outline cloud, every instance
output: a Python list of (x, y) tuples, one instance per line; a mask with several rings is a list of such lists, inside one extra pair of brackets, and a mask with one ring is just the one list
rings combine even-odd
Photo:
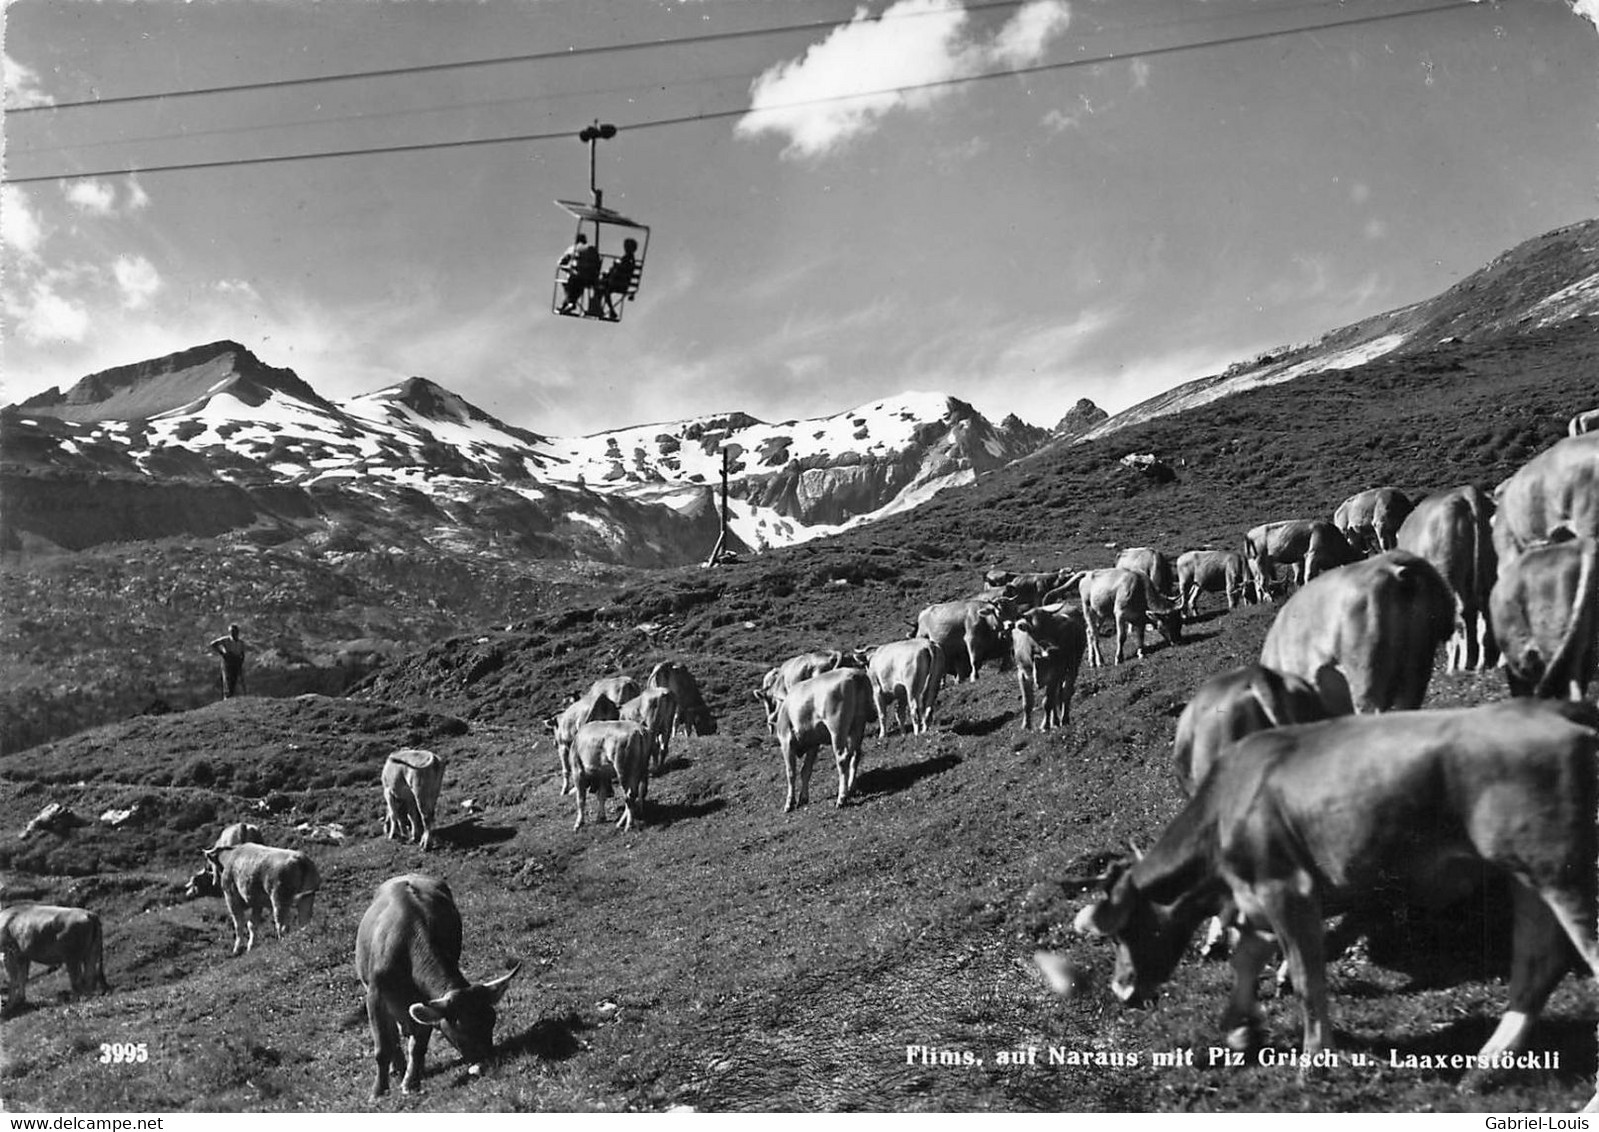
[(45, 282), (39, 282), (24, 296), (6, 295), (4, 303), (6, 312), (18, 333), (27, 341), (34, 344), (75, 343), (84, 340), (89, 328), (89, 314), (85, 308), (63, 297)]
[(14, 186), (2, 186), (0, 190), (0, 244), (22, 257), (32, 260), (38, 258), (38, 250), (44, 239), (44, 229), (32, 207), (25, 191)]
[(136, 180), (130, 179), (122, 194), (122, 200), (119, 208), (117, 190), (112, 183), (94, 179), (84, 179), (71, 182), (62, 190), (67, 201), (80, 211), (97, 216), (123, 215), (146, 208), (150, 203), (149, 195)]
[(123, 255), (114, 260), (112, 271), (118, 288), (121, 293), (123, 306), (131, 310), (144, 307), (152, 295), (162, 287), (162, 280), (159, 273), (149, 260), (141, 256), (129, 256)]
[(797, 59), (777, 64), (757, 77), (751, 87), (751, 112), (739, 120), (734, 133), (749, 138), (771, 132), (788, 137), (785, 158), (818, 158), (854, 138), (874, 130), (892, 111), (924, 111), (951, 94), (960, 78), (1034, 62), (1069, 22), (1069, 10), (1063, 0), (1029, 0), (985, 43), (971, 35), (968, 11), (940, 0), (900, 0), (875, 19), (864, 8)]
[(113, 213), (115, 201), (114, 189), (107, 183), (92, 179), (72, 181), (63, 190), (67, 201), (80, 210), (94, 215), (108, 216)]
[(4, 84), (6, 108), (15, 108), (51, 105), (55, 100), (44, 93), (39, 84), (39, 75), (34, 70), (19, 63), (8, 54), (0, 53), (0, 81)]

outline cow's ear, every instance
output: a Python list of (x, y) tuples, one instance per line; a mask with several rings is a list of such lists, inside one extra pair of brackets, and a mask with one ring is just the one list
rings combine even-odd
[(1107, 898), (1093, 903), (1083, 908), (1074, 919), (1073, 928), (1078, 934), (1099, 937), (1114, 935), (1125, 925), (1126, 915), (1125, 909), (1118, 907), (1117, 902)]
[(446, 1019), (446, 1013), (431, 1003), (415, 1003), (410, 1006), (409, 1011), (411, 1018), (420, 1024), (436, 1027)]

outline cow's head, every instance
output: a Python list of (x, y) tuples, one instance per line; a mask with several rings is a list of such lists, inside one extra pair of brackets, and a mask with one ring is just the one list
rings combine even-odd
[(1111, 939), (1115, 947), (1115, 966), (1111, 983), (1111, 991), (1121, 1002), (1134, 1006), (1152, 998), (1157, 988), (1171, 975), (1183, 953), (1195, 925), (1176, 923), (1168, 910), (1157, 905), (1135, 885), (1132, 867), (1123, 862), (1108, 874), (1105, 897), (1081, 910), (1074, 921), (1074, 930), (1081, 934)]
[(415, 1022), (437, 1028), (459, 1052), (473, 1075), (481, 1072), (482, 1066), (493, 1058), (493, 1032), (496, 1021), (496, 1005), (521, 967), (519, 963), (503, 975), (486, 983), (469, 985), (432, 1000), (411, 1005), (409, 1012)]
[(184, 889), (184, 898), (189, 899), (211, 896), (221, 896), (221, 890), (209, 864), (190, 875)]
[(687, 725), (690, 731), (697, 736), (713, 735), (717, 733), (717, 720), (708, 708), (701, 705), (698, 709), (688, 713)]
[(1183, 620), (1180, 605), (1151, 605), (1147, 612), (1148, 621), (1170, 643), (1175, 645), (1181, 642)]

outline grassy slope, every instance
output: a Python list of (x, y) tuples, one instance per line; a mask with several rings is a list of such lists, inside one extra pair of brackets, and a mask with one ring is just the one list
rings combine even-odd
[[(1101, 994), (1110, 956), (1066, 931), (1081, 897), (1053, 879), (1157, 834), (1179, 804), (1166, 767), (1173, 720), (1203, 677), (1256, 656), (1271, 610), (1207, 614), (1184, 645), (1082, 679), (1069, 731), (1022, 735), (1013, 683), (992, 675), (946, 692), (934, 735), (868, 742), (859, 802), (834, 810), (831, 767), (819, 766), (809, 809), (783, 816), (780, 762), (747, 689), (766, 664), (806, 647), (898, 637), (920, 604), (971, 590), (982, 566), (1108, 562), (1110, 542), (1231, 546), (1254, 521), (1330, 511), (1350, 491), (1384, 481), (1419, 490), (1495, 481), (1559, 434), (1567, 414), (1592, 402), (1596, 336), (1576, 327), (1424, 368), (1379, 365), (1266, 391), (1095, 444), (1052, 452), (872, 530), (720, 571), (667, 573), (594, 606), (442, 642), (382, 675), (358, 700), (244, 700), (102, 728), (0, 760), (0, 828), (14, 830), (52, 798), (88, 817), (143, 799), (140, 821), (0, 843), (8, 893), (80, 901), (105, 915), (111, 996), (58, 1006), (59, 973), (36, 980), (37, 1009), (5, 1023), (0, 1079), (11, 1108), (362, 1108), (372, 1066), (350, 956), (355, 923), (379, 880), (416, 867), (448, 877), (464, 912), (467, 974), (482, 979), (514, 956), (528, 962), (501, 1011), (502, 1067), (489, 1079), (467, 1083), (453, 1050), (436, 1043), (427, 1094), (383, 1107), (460, 1109), (769, 1108), (1240, 1110), (1578, 1107), (1589, 1095), (1595, 1052), (1593, 991), (1567, 979), (1534, 1039), (1563, 1056), (1560, 1071), (1523, 1073), (1486, 1097), (1457, 1097), (1453, 1074), (1384, 1069), (1388, 1051), (1474, 1051), (1502, 1007), (1501, 948), (1481, 921), (1465, 915), (1438, 933), (1408, 917), (1373, 941), (1374, 963), (1343, 961), (1333, 968), (1334, 1015), (1345, 1048), (1372, 1052), (1379, 1065), (1298, 1077), (1292, 1069), (1153, 1069), (1152, 1052), (1213, 1042), (1229, 970), (1190, 958), (1154, 1009), (1125, 1010)], [(684, 741), (652, 790), (652, 820), (627, 836), (604, 826), (571, 831), (572, 799), (558, 797), (553, 752), (537, 721), (577, 685), (614, 666), (636, 672), (664, 654), (689, 660), (724, 723), (718, 736)], [(273, 842), (308, 847), (327, 878), (311, 930), (231, 960), (220, 902), (181, 903), (176, 891), (220, 823), (256, 812)], [(381, 839), (377, 768), (385, 751), (416, 742), (447, 755), (444, 847), (430, 858)], [(1095, 992), (1065, 1005), (1045, 993), (1026, 959), (1035, 946), (1066, 947), (1091, 967)], [(999, 1067), (997, 1051), (1030, 1045), (1139, 1054), (1133, 1068)], [(1180, 464), (1177, 483), (1157, 487), (1113, 463), (1127, 450), (1155, 451)], [(1433, 703), (1467, 703), (1504, 694), (1497, 677), (1438, 677)], [(907, 1065), (907, 1044), (975, 1052), (982, 1068)], [(132, 1068), (99, 1065), (98, 1044), (148, 1041), (151, 1060)], [(1273, 1046), (1297, 1044), (1297, 1001), (1269, 1006)], [(340, 820), (352, 836), (340, 847), (303, 841), (294, 825)]]

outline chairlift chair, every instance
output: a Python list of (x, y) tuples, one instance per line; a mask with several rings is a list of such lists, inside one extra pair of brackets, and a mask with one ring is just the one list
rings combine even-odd
[[(645, 263), (650, 231), (649, 227), (604, 206), (602, 191), (595, 185), (595, 154), (598, 141), (615, 137), (616, 127), (596, 122), (577, 135), (589, 148), (591, 203), (558, 199), (554, 202), (577, 220), (576, 237), (585, 236), (598, 254), (599, 270), (593, 281), (569, 290), (573, 265), (564, 260), (557, 266), (552, 294), (551, 312), (562, 316), (620, 322), (627, 301), (636, 298)], [(626, 279), (613, 278), (625, 256), (625, 242), (636, 243), (632, 272)]]

